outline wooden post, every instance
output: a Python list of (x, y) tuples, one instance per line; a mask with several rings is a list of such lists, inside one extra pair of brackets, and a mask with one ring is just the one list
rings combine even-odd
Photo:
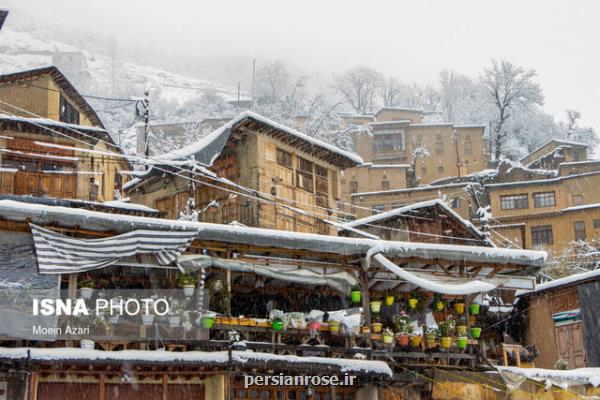
[(31, 400), (37, 400), (37, 395), (38, 377), (37, 372), (32, 372), (30, 377), (29, 394), (28, 399)]
[(105, 400), (106, 396), (106, 389), (105, 385), (106, 381), (106, 375), (103, 373), (101, 373), (99, 377), (99, 400)]
[(77, 294), (77, 290), (78, 274), (76, 273), (70, 273), (68, 277), (68, 297), (71, 298), (76, 298)]
[(162, 400), (168, 400), (168, 378), (167, 374), (163, 374), (162, 379)]
[(371, 320), (370, 303), (369, 292), (369, 288), (368, 271), (361, 267), (359, 280), (360, 284), (362, 301), (363, 312), (363, 316), (365, 325), (370, 325), (372, 321)]
[(228, 296), (227, 307), (227, 315), (231, 317), (231, 295), (232, 291), (231, 274), (231, 270), (227, 269), (226, 274), (226, 280)]

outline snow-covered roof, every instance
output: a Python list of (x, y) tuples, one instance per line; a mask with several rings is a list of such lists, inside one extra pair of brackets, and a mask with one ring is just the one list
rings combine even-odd
[(62, 227), (87, 229), (96, 231), (121, 233), (139, 229), (166, 230), (188, 230), (192, 229), (197, 231), (197, 240), (216, 241), (241, 244), (252, 244), (256, 246), (277, 247), (288, 249), (301, 249), (311, 251), (345, 255), (364, 255), (375, 247), (381, 252), (392, 257), (412, 257), (426, 259), (443, 259), (455, 261), (509, 264), (538, 267), (543, 265), (547, 257), (547, 253), (542, 251), (523, 250), (457, 245), (376, 240), (372, 239), (352, 238), (228, 225), (103, 213), (89, 210), (37, 204), (31, 204), (10, 200), (0, 200), (0, 217), (8, 221), (29, 222), (43, 226), (49, 225)]
[(535, 291), (517, 291), (515, 296), (523, 296), (535, 294), (551, 289), (573, 284), (593, 279), (600, 279), (600, 269), (581, 273), (571, 275), (551, 281), (537, 285)]
[(422, 113), (425, 111), (422, 109), (411, 108), (395, 107), (382, 107), (374, 114), (377, 115), (384, 111), (397, 111), (416, 112)]
[(0, 120), (7, 121), (24, 122), (22, 123), (36, 124), (53, 127), (75, 129), (73, 130), (90, 131), (101, 132), (106, 133), (107, 131), (101, 127), (80, 125), (67, 123), (62, 122), (44, 118), (31, 118), (15, 116), (10, 115), (6, 114), (0, 113)]
[[(51, 362), (55, 361), (88, 362), (92, 361), (163, 364), (167, 363), (207, 365), (224, 367), (228, 365), (229, 356), (227, 351), (217, 351), (213, 352), (193, 351), (180, 352), (149, 350), (132, 350), (108, 351), (74, 348), (5, 348), (0, 348), (0, 360), (28, 360), (34, 362)], [(249, 351), (231, 351), (231, 363), (241, 366), (248, 365), (249, 367), (263, 365), (268, 367), (277, 364), (290, 364), (302, 368), (309, 368), (314, 365), (332, 368), (335, 372), (344, 373), (358, 373), (372, 375), (392, 376), (392, 372), (389, 366), (382, 361), (331, 358), (323, 357), (303, 357), (291, 355), (282, 355), (266, 353), (257, 353)]]
[(106, 201), (102, 203), (105, 206), (125, 209), (136, 211), (157, 212), (158, 210), (141, 204), (133, 203), (127, 201), (118, 200)]
[(428, 208), (438, 206), (442, 208), (456, 220), (479, 237), (483, 239), (484, 235), (471, 222), (466, 220), (448, 206), (445, 202), (440, 199), (434, 199), (415, 203), (405, 206), (393, 209), (389, 211), (369, 216), (342, 224), (342, 229), (350, 228), (354, 228), (375, 223), (395, 217), (411, 217), (411, 212), (424, 208)]
[(582, 205), (576, 206), (572, 206), (562, 209), (562, 211), (567, 212), (572, 211), (576, 211), (589, 209), (598, 208), (600, 207), (600, 203), (593, 203), (591, 204)]
[(401, 124), (404, 125), (409, 125), (412, 121), (408, 119), (404, 119), (402, 120), (384, 121), (376, 122), (372, 122), (367, 125), (372, 126), (378, 126), (397, 125)]
[(399, 168), (403, 169), (412, 167), (409, 165), (411, 164), (381, 164), (365, 163), (360, 165), (357, 167), (368, 168), (388, 168), (390, 169), (395, 168)]
[(427, 185), (410, 188), (394, 189), (378, 191), (367, 192), (363, 192), (355, 193), (350, 196), (357, 197), (364, 196), (386, 194), (405, 193), (409, 193), (420, 191), (437, 190), (445, 188), (458, 187), (464, 187), (473, 183), (471, 182), (461, 182), (457, 183), (452, 183), (440, 185)]
[(311, 146), (325, 150), (330, 153), (334, 153), (342, 158), (341, 164), (348, 166), (355, 166), (363, 163), (362, 158), (357, 154), (343, 150), (331, 144), (327, 143), (267, 118), (251, 111), (246, 111), (205, 137), (194, 143), (181, 149), (179, 149), (154, 158), (158, 160), (166, 161), (186, 159), (192, 157), (204, 164), (211, 165), (220, 153), (228, 139), (231, 130), (243, 121), (248, 119), (253, 120), (270, 127), (284, 134), (289, 135)]
[(589, 146), (586, 144), (581, 142), (571, 141), (560, 139), (551, 139), (543, 144), (536, 148), (524, 157), (519, 160), (520, 161), (521, 161), (525, 160), (538, 151), (542, 149), (552, 143), (558, 144), (561, 145), (567, 145), (582, 146), (587, 148)]
[(600, 174), (600, 171), (592, 171), (579, 174), (570, 175), (553, 178), (524, 181), (510, 182), (487, 184), (485, 185), (486, 189), (490, 189), (510, 187), (515, 186), (525, 186), (543, 184), (553, 184), (562, 182), (562, 181)]
[(519, 376), (548, 384), (549, 383), (559, 387), (566, 388), (578, 385), (591, 385), (595, 387), (600, 386), (600, 368), (583, 368), (564, 370), (533, 368), (528, 368), (508, 367), (498, 366), (499, 373), (505, 373), (514, 374)]

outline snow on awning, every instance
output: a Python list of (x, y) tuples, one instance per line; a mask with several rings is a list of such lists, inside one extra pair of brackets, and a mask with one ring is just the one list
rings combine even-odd
[(525, 380), (529, 379), (543, 383), (548, 386), (552, 385), (560, 388), (567, 389), (573, 386), (590, 385), (596, 387), (600, 386), (600, 368), (582, 368), (566, 370), (555, 370), (536, 368), (529, 368), (507, 367), (498, 366), (496, 368), (511, 391), (517, 389)]
[(428, 291), (449, 295), (466, 295), (484, 292), (488, 292), (496, 288), (497, 284), (475, 280), (463, 283), (446, 283), (436, 282), (407, 271), (396, 265), (381, 254), (376, 254), (373, 257), (379, 264), (406, 281)]
[(274, 279), (308, 285), (327, 285), (343, 293), (348, 293), (352, 287), (357, 284), (357, 279), (345, 271), (329, 267), (325, 273), (322, 268), (312, 267), (300, 267), (292, 265), (276, 265), (272, 263), (269, 265), (259, 265), (247, 262), (236, 260), (221, 259), (208, 256), (194, 255), (181, 257), (178, 262), (187, 272), (196, 271), (200, 269), (212, 267), (220, 268), (238, 272), (248, 272)]
[(30, 224), (36, 251), (39, 273), (44, 274), (54, 274), (83, 272), (116, 264), (125, 257), (130, 257), (140, 254), (154, 254), (161, 265), (168, 265), (177, 260), (181, 253), (187, 249), (197, 234), (196, 230), (180, 231), (164, 231), (136, 230), (119, 235), (100, 239), (77, 239)]

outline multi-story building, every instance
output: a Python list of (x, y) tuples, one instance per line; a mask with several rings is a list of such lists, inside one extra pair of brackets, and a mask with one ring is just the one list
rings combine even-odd
[[(341, 181), (342, 198), (349, 202), (352, 194), (357, 193), (409, 188), (446, 178), (465, 175), (485, 169), (487, 165), (487, 158), (484, 134), (485, 126), (455, 125), (451, 123), (423, 123), (423, 111), (418, 110), (391, 108), (384, 108), (374, 114), (372, 122), (368, 123), (371, 133), (358, 132), (354, 135), (355, 151), (363, 158), (367, 165), (346, 170)], [(351, 123), (360, 123), (363, 119)]]
[(520, 160), (523, 165), (532, 168), (557, 169), (560, 164), (564, 163), (584, 161), (588, 159), (586, 144), (570, 141), (556, 139), (552, 139), (543, 145), (539, 147)]
[(120, 192), (123, 179), (119, 172), (131, 169), (95, 112), (85, 99), (55, 66), (14, 73), (0, 76), (0, 193), (89, 200), (108, 201), (115, 199), (115, 192)]
[[(240, 115), (196, 143), (164, 155), (155, 157), (160, 163), (148, 170), (146, 174), (129, 182), (125, 191), (133, 201), (164, 211), (171, 218), (176, 218), (188, 210), (191, 196), (194, 200), (194, 209), (199, 211), (199, 221), (221, 223), (240, 223), (244, 225), (293, 231), (333, 234), (331, 225), (324, 221), (337, 218), (336, 206), (339, 199), (339, 174), (342, 169), (356, 166), (362, 163), (362, 159), (357, 155), (320, 141), (251, 112), (247, 112)], [(202, 172), (177, 169), (174, 165), (190, 159), (196, 160), (198, 166), (209, 166)], [(167, 174), (164, 170), (174, 170), (175, 174)]]

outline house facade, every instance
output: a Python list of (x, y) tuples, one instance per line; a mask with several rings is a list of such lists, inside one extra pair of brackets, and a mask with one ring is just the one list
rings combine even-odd
[(40, 196), (100, 201), (112, 201), (120, 191), (124, 179), (119, 172), (131, 170), (95, 112), (68, 80), (55, 66), (0, 76), (0, 161), (2, 168), (0, 174), (0, 194), (7, 194)]
[[(325, 220), (338, 218), (336, 208), (339, 197), (339, 176), (342, 169), (359, 165), (362, 160), (355, 154), (343, 151), (253, 113), (247, 112), (236, 118), (191, 146), (156, 158), (162, 163), (128, 184), (125, 192), (134, 201), (163, 211), (171, 218), (177, 218), (187, 210), (192, 197), (200, 221), (228, 224), (235, 223), (251, 226), (292, 231), (332, 234), (334, 229)], [(190, 159), (207, 166), (204, 172), (190, 172), (172, 167), (176, 161)], [(176, 169), (176, 174), (164, 174), (165, 169)]]

